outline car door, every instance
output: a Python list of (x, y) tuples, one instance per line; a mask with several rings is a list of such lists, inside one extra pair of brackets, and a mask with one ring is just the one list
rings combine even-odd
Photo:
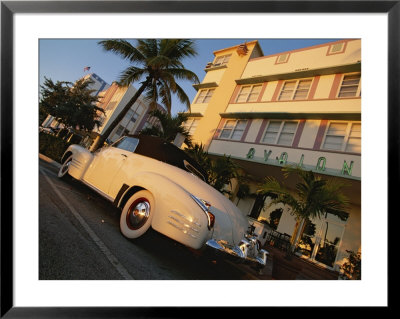
[(134, 150), (138, 143), (137, 139), (129, 137), (123, 137), (111, 146), (102, 149), (96, 154), (83, 179), (87, 183), (107, 196), (109, 193), (110, 186), (115, 176), (128, 157)]

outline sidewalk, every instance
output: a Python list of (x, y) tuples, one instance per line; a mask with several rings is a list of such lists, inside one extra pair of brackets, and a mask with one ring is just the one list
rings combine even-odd
[(272, 273), (272, 258), (268, 254), (266, 266), (262, 269), (261, 273), (256, 270), (254, 266), (253, 267), (249, 265), (245, 264), (233, 264), (236, 266), (242, 270), (242, 271), (246, 272), (249, 278), (247, 279), (252, 280), (273, 280)]
[(58, 168), (62, 167), (61, 166), (61, 164), (54, 160), (44, 155), (39, 153), (39, 159), (41, 159), (53, 165)]

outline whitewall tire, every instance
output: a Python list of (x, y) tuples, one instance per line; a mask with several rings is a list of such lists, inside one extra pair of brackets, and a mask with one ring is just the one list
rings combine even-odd
[(152, 195), (149, 191), (145, 190), (141, 190), (133, 195), (127, 202), (123, 208), (120, 219), (120, 226), (121, 232), (125, 237), (130, 238), (135, 238), (139, 237), (145, 233), (150, 227), (154, 212), (155, 203), (154, 199)]
[(58, 173), (58, 177), (62, 179), (65, 179), (68, 175), (69, 167), (72, 161), (72, 155), (66, 159), (60, 168)]

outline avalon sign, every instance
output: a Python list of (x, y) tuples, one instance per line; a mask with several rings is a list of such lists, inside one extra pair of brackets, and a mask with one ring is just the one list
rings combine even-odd
[[(354, 164), (354, 160), (349, 163), (344, 159), (341, 171), (340, 170), (340, 175), (347, 176), (352, 176), (352, 171)], [(317, 160), (313, 169), (318, 172), (325, 172), (327, 169), (326, 165), (327, 161), (326, 157), (319, 157)], [(283, 152), (275, 158), (277, 164), (282, 165), (286, 165), (288, 162), (288, 158), (289, 156), (287, 152)], [(246, 159), (254, 159), (256, 151), (255, 148), (251, 147), (246, 155)], [(264, 150), (263, 161), (266, 163), (269, 159), (272, 153), (272, 150)], [(300, 167), (304, 167), (304, 164), (303, 164), (305, 156), (303, 153), (298, 161), (296, 162)]]

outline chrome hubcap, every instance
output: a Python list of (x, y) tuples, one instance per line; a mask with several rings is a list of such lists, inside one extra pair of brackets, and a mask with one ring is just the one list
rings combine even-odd
[(61, 176), (65, 175), (65, 174), (68, 170), (71, 163), (71, 160), (70, 160), (66, 162), (65, 162), (61, 168), (60, 173), (59, 175)]
[(128, 227), (133, 230), (136, 230), (140, 228), (145, 224), (148, 219), (150, 215), (150, 204), (147, 199), (143, 198), (139, 198), (133, 202), (128, 211), (126, 220), (127, 222)]

